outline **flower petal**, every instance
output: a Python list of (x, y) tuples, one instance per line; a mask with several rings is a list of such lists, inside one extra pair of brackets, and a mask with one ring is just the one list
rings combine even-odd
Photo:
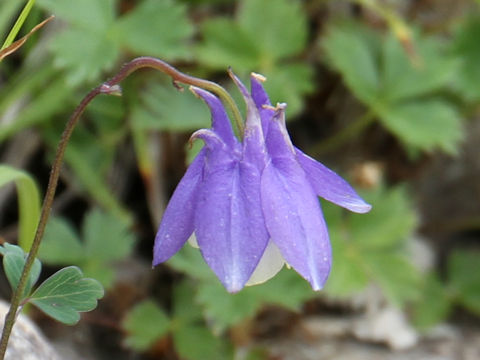
[(175, 190), (165, 211), (155, 239), (153, 264), (154, 266), (167, 260), (177, 252), (183, 246), (194, 230), (195, 206), (202, 174), (202, 170), (204, 165), (205, 149), (202, 149), (191, 164)]
[(321, 290), (328, 276), (331, 266), (331, 250), (327, 230), (318, 200), (296, 159), (293, 156), (273, 159), (266, 167), (262, 175), (261, 188), (262, 204), (266, 225), (272, 240), (279, 248), (286, 262), (290, 265), (309, 282), (314, 290)]
[(243, 288), (256, 267), (265, 249), (269, 238), (264, 223), (262, 209), (260, 203), (260, 174), (256, 167), (248, 163), (232, 160), (229, 165), (225, 163), (218, 165), (212, 164), (204, 174), (204, 180), (198, 201), (195, 222), (195, 232), (200, 249), (205, 260), (229, 292), (237, 292)]
[(371, 205), (365, 202), (345, 180), (333, 171), (314, 159), (305, 154), (297, 148), (295, 148), (298, 160), (307, 175), (307, 177), (313, 189), (317, 195), (327, 200), (354, 212), (363, 213), (370, 211)]
[(189, 87), (193, 93), (197, 96), (201, 97), (205, 102), (210, 109), (212, 117), (212, 128), (215, 133), (218, 134), (227, 145), (232, 147), (238, 146), (238, 140), (235, 138), (231, 124), (224, 107), (220, 100), (215, 96), (207, 91), (193, 86)]
[(275, 112), (271, 107), (271, 103), (268, 95), (264, 89), (262, 82), (266, 80), (266, 78), (259, 74), (253, 73), (251, 75), (251, 91), (252, 97), (258, 110), (260, 114), (263, 132), (264, 134), (268, 134), (268, 127), (272, 117)]
[(280, 104), (271, 121), (266, 139), (266, 144), (271, 160), (264, 169), (261, 181), (261, 190), (262, 204), (266, 225), (272, 240), (279, 248), (286, 262), (311, 283), (313, 290), (321, 290), (328, 276), (331, 265), (331, 251), (327, 229), (321, 210), (319, 201), (312, 188), (305, 172), (298, 162), (294, 149), (285, 126), (284, 110), (285, 106)]
[(250, 286), (260, 284), (265, 282), (273, 277), (284, 267), (285, 261), (280, 251), (276, 245), (270, 240), (257, 266), (245, 286)]
[(230, 70), (229, 74), (239, 89), (243, 97), (247, 107), (247, 115), (243, 139), (243, 154), (246, 161), (255, 164), (260, 169), (264, 168), (266, 161), (266, 152), (265, 143), (260, 115), (258, 110), (252, 97), (242, 82)]

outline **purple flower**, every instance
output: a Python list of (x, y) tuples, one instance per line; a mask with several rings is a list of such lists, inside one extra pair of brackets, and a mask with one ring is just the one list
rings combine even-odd
[(358, 213), (368, 212), (371, 207), (360, 198), (347, 182), (335, 173), (293, 146), (285, 125), (285, 103), (272, 107), (268, 97), (262, 86), (263, 77), (252, 73), (250, 94), (238, 79), (231, 75), (247, 103), (247, 114), (242, 143), (235, 137), (223, 105), (218, 98), (206, 91), (192, 86), (192, 91), (206, 102), (212, 113), (212, 128), (198, 130), (191, 137), (204, 140), (205, 145), (190, 166), (177, 187), (166, 209), (155, 240), (153, 265), (169, 260), (193, 234), (205, 260), (229, 292), (237, 292), (247, 285), (262, 282), (276, 274), (286, 262), (309, 282), (315, 291), (323, 287), (331, 268), (331, 251), (327, 229), (317, 196)]

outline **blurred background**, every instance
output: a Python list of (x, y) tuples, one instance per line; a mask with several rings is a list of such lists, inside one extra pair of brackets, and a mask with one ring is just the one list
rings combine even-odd
[[(122, 83), (123, 97), (98, 96), (87, 109), (68, 146), (53, 211), (40, 252), (44, 278), (64, 265), (76, 265), (103, 284), (107, 293), (95, 311), (83, 315), (80, 323), (72, 327), (61, 325), (31, 308), (28, 312), (64, 359), (227, 359), (270, 360), (374, 359), (471, 360), (480, 358), (480, 67), (480, 2), (472, 0), (142, 0), (37, 0), (20, 35), (53, 13), (56, 18), (30, 38), (21, 49), (0, 63), (0, 162), (21, 171), (28, 186), (5, 184), (0, 189), (0, 241), (13, 243), (31, 233), (46, 186), (54, 152), (67, 118), (88, 91), (114, 75), (123, 63), (141, 54), (162, 58), (186, 73), (221, 83), (239, 99), (226, 71), (229, 66), (245, 81), (252, 70), (268, 77), (265, 86), (273, 102), (287, 102), (288, 129), (296, 146), (348, 179), (374, 208), (370, 213), (358, 216), (322, 201), (334, 252), (333, 270), (324, 290), (316, 294), (294, 270), (285, 269), (270, 282), (228, 295), (195, 249), (187, 246), (166, 264), (151, 269), (153, 239), (165, 205), (201, 143), (188, 148), (188, 137), (197, 128), (209, 127), (210, 115), (203, 103), (188, 91), (178, 92), (167, 76), (150, 70), (139, 71)], [(0, 35), (4, 39), (24, 4), (17, 0), (0, 0)], [(8, 300), (11, 292), (2, 273), (0, 295)]]

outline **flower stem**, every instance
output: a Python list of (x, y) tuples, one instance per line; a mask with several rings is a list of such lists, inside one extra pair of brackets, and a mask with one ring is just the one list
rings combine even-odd
[(351, 125), (346, 127), (336, 134), (329, 138), (312, 147), (308, 152), (316, 156), (325, 153), (334, 149), (341, 145), (345, 142), (361, 132), (369, 125), (373, 122), (375, 118), (373, 112), (369, 111), (363, 115), (352, 123)]
[(183, 83), (201, 87), (217, 94), (231, 109), (240, 132), (243, 133), (243, 123), (241, 115), (235, 103), (229, 94), (218, 84), (205, 80), (189, 76), (180, 72), (168, 64), (159, 59), (148, 57), (139, 57), (125, 64), (114, 77), (90, 91), (83, 99), (77, 107), (67, 123), (58, 146), (50, 174), (49, 180), (40, 216), (39, 222), (31, 248), (26, 259), (25, 265), (17, 286), (12, 295), (10, 307), (5, 319), (4, 325), (0, 342), (0, 360), (4, 359), (9, 339), (26, 284), (40, 245), (48, 219), (54, 198), (66, 147), (73, 131), (80, 117), (83, 113), (88, 105), (98, 94), (121, 95), (121, 89), (118, 84), (135, 71), (144, 67), (151, 68), (162, 71), (172, 77), (174, 84)]

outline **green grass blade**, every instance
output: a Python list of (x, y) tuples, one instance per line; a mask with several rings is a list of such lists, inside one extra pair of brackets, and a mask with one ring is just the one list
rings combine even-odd
[(25, 6), (19, 16), (13, 27), (7, 37), (5, 41), (0, 50), (2, 50), (12, 44), (19, 31), (29, 14), (32, 8), (35, 3), (35, 0), (28, 0), (27, 4)]

